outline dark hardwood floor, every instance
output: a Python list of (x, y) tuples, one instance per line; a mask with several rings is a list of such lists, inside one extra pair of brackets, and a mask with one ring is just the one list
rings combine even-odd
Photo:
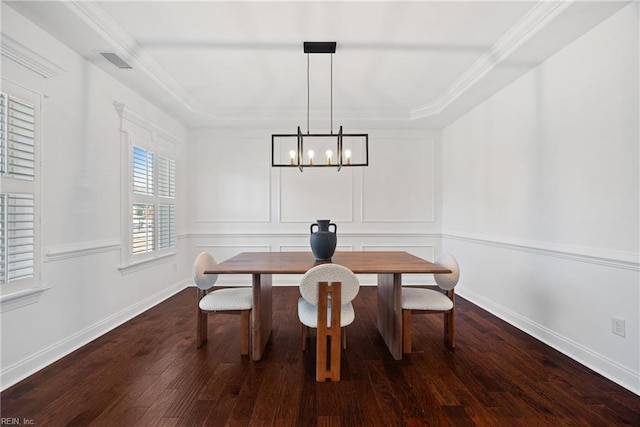
[(394, 362), (376, 330), (376, 288), (364, 287), (355, 301), (356, 321), (349, 327), (348, 348), (342, 357), (342, 381), (335, 383), (316, 383), (314, 370), (315, 344), (303, 354), (300, 345), (300, 328), (296, 313), (298, 288), (273, 288), (274, 330), (263, 360), (257, 363), (239, 355), (239, 316), (209, 315), (209, 340), (201, 349), (195, 349), (195, 288), (187, 289), (0, 394), (2, 417), (32, 420), (34, 425), (120, 426), (207, 425), (393, 426), (398, 425), (581, 426), (640, 425), (640, 397), (609, 381), (459, 297), (457, 298), (457, 350), (448, 351), (442, 341), (442, 315), (414, 316), (414, 354)]

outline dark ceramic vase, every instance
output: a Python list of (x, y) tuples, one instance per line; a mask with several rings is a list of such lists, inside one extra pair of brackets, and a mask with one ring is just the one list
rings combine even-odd
[[(311, 248), (316, 261), (330, 261), (335, 251), (337, 242), (337, 228), (336, 224), (330, 222), (330, 220), (317, 220), (317, 223), (311, 224), (310, 229), (311, 234), (310, 239)], [(333, 226), (333, 231), (329, 231), (331, 226)], [(314, 226), (318, 229), (314, 233)]]

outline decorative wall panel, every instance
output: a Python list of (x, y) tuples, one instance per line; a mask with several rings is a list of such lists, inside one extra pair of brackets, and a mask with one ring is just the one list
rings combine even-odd
[(371, 154), (370, 167), (363, 169), (362, 196), (362, 222), (431, 222), (435, 220), (435, 204), (436, 166), (434, 145), (435, 141), (431, 138), (404, 138), (396, 139), (387, 138), (375, 140), (375, 155)]
[(195, 187), (196, 194), (193, 202), (197, 222), (270, 222), (270, 178), (269, 147), (263, 140), (256, 138), (248, 138), (224, 139), (212, 137), (195, 139), (195, 174), (197, 181)]
[(345, 168), (338, 172), (334, 169), (306, 169), (302, 173), (296, 169), (280, 169), (280, 222), (303, 222), (312, 223), (319, 219), (330, 219), (334, 222), (351, 222), (353, 218), (352, 211), (353, 189), (353, 170)]

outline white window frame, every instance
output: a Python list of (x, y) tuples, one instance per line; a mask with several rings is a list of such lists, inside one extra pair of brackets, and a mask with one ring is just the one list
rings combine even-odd
[(42, 262), (43, 258), (41, 234), (41, 185), (42, 162), (41, 157), (43, 140), (42, 135), (42, 121), (43, 113), (42, 108), (43, 96), (29, 89), (2, 78), (1, 92), (8, 96), (24, 102), (34, 107), (34, 125), (35, 129), (34, 142), (34, 149), (33, 180), (21, 179), (0, 173), (0, 194), (28, 194), (33, 196), (33, 275), (4, 283), (0, 284), (0, 302), (3, 312), (36, 302), (41, 292), (49, 288), (42, 281)]
[[(176, 149), (177, 139), (126, 107), (124, 104), (114, 103), (117, 111), (121, 118), (121, 146), (122, 158), (121, 162), (122, 176), (121, 192), (122, 196), (121, 223), (122, 244), (120, 272), (127, 273), (161, 262), (177, 253), (177, 234), (175, 218), (177, 203), (175, 182), (176, 168)], [(134, 215), (133, 211), (134, 204), (154, 205), (154, 213), (153, 250), (148, 252), (133, 254)], [(134, 147), (138, 147), (149, 152), (153, 152), (153, 194), (139, 194), (134, 192), (133, 177), (133, 167)], [(173, 225), (173, 238), (170, 242), (171, 246), (161, 248), (159, 240), (160, 229), (159, 224), (159, 213), (161, 205), (168, 205), (173, 207), (174, 220)], [(160, 158), (169, 159), (173, 165), (174, 173), (174, 184), (172, 197), (160, 197), (159, 192), (159, 170), (158, 163)]]

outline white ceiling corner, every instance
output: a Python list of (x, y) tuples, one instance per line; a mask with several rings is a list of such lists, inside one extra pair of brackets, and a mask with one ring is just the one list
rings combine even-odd
[(413, 120), (435, 115), (440, 113), (453, 102), (460, 97), (471, 87), (490, 72), (497, 65), (548, 23), (552, 21), (556, 16), (568, 7), (569, 2), (549, 1), (540, 1), (531, 9), (467, 70), (432, 104), (419, 106), (411, 110), (411, 119)]

